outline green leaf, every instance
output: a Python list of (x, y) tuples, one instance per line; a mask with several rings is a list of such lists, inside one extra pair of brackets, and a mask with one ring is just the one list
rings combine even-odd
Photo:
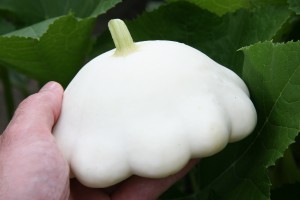
[(50, 24), (51, 24), (56, 20), (59, 18), (50, 18), (52, 19), (45, 20), (41, 22), (24, 28), (5, 34), (5, 36), (12, 36), (27, 37), (36, 38), (36, 39), (40, 38), (43, 34), (47, 32), (48, 29)]
[[(117, 4), (121, 2), (123, 0), (96, 0), (97, 4), (98, 3), (95, 7), (91, 6), (92, 10), (92, 12), (85, 14), (80, 14), (79, 17), (83, 17), (87, 16), (92, 17), (96, 17), (102, 14), (106, 13), (106, 11), (112, 8)], [(76, 10), (81, 11), (81, 6), (79, 3), (76, 8)]]
[[(75, 75), (84, 63), (88, 52), (90, 48), (92, 31), (95, 21), (95, 17), (105, 12), (121, 0), (105, 1), (107, 0), (95, 1), (50, 1), (46, 0), (34, 1), (27, 0), (21, 1), (5, 1), (0, 2), (0, 9), (7, 9), (16, 12), (26, 20), (33, 16), (29, 13), (40, 14), (39, 19), (53, 17), (36, 24), (24, 28), (7, 34), (0, 37), (0, 64), (4, 66), (9, 67), (27, 75), (32, 78), (42, 81), (56, 80), (65, 86)], [(62, 15), (71, 9), (76, 12), (77, 16), (82, 17), (89, 16), (82, 20), (76, 18), (72, 14), (61, 17), (55, 17), (57, 15)], [(43, 8), (41, 13), (35, 13), (35, 9), (40, 9)]]
[[(184, 0), (192, 3), (202, 8), (214, 13), (220, 16), (225, 14), (229, 12), (233, 12), (239, 9), (249, 7), (249, 0), (213, 0), (215, 1), (209, 0)], [(169, 0), (169, 2), (179, 1), (181, 0)]]
[(168, 0), (168, 2), (185, 1), (192, 3), (200, 7), (218, 15), (221, 16), (227, 13), (231, 13), (244, 8), (244, 9), (248, 9), (273, 5), (286, 5), (286, 0), (212, 0)]
[(285, 5), (287, 4), (286, 0), (247, 0), (249, 1), (252, 8), (255, 7), (269, 6), (272, 5)]
[(28, 38), (16, 36), (9, 36), (11, 37), (4, 36), (0, 37), (0, 61), (1, 65), (9, 67), (19, 71), (31, 77), (41, 81), (55, 80), (65, 85), (71, 80), (83, 64), (85, 60), (86, 54), (90, 44), (90, 38), (93, 26), (95, 20), (92, 18), (82, 20), (78, 20), (71, 15), (59, 18), (50, 25), (48, 31), (39, 38)]
[[(285, 6), (273, 6), (256, 9), (253, 11), (241, 10), (235, 13), (228, 14), (220, 17), (204, 10), (190, 3), (184, 2), (175, 2), (162, 7), (154, 12), (144, 14), (134, 21), (126, 22), (135, 41), (150, 40), (172, 40), (182, 42), (200, 50), (218, 62), (226, 66), (231, 68), (235, 71), (240, 74), (243, 60), (242, 52), (236, 51), (241, 47), (249, 45), (259, 41), (271, 40), (276, 34), (284, 23), (290, 18), (291, 13)], [(114, 47), (108, 32), (99, 38), (94, 56)]]
[(10, 32), (14, 30), (14, 26), (10, 23), (0, 18), (0, 35)]
[(294, 11), (295, 11), (295, 13), (299, 15), (300, 13), (300, 1), (298, 0), (288, 0), (289, 6), (290, 9)]
[[(231, 148), (226, 149), (225, 152), (220, 154), (219, 157), (226, 155), (232, 155), (232, 158), (225, 158), (231, 160), (230, 164), (212, 178), (210, 183), (207, 184), (198, 196), (199, 199), (207, 199), (212, 192), (218, 194), (222, 197), (216, 199), (245, 200), (265, 200), (270, 199), (270, 186), (271, 184), (267, 175), (267, 168), (275, 164), (276, 160), (283, 156), (284, 152), (295, 139), (300, 130), (300, 64), (300, 42), (281, 44), (274, 44), (270, 42), (264, 42), (243, 49), (245, 56), (243, 77), (249, 87), (252, 98), (258, 113), (258, 123), (255, 131), (252, 136), (242, 142), (235, 145)], [(212, 164), (218, 163), (212, 159), (200, 170), (205, 170)], [(226, 152), (231, 150), (231, 153)]]
[(27, 24), (31, 24), (39, 22), (47, 19), (69, 14), (70, 11), (77, 17), (82, 18), (91, 17), (95, 17), (106, 12), (108, 10), (113, 7), (118, 3), (122, 1), (120, 0), (71, 0), (73, 1), (67, 0), (2, 0), (0, 3), (0, 10), (5, 10), (10, 12), (17, 16), (20, 20), (26, 22)]

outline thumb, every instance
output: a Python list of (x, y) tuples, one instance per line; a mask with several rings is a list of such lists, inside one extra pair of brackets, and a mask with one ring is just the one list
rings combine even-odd
[(63, 88), (58, 83), (54, 82), (49, 82), (37, 93), (30, 96), (20, 103), (11, 121), (8, 126), (3, 135), (8, 134), (11, 136), (17, 136), (18, 138), (23, 136), (26, 137), (30, 134), (41, 134), (47, 132), (51, 132), (51, 130), (60, 113), (62, 101), (63, 92)]
[(69, 194), (68, 178), (69, 172), (68, 164), (64, 159), (55, 143), (55, 139), (51, 133), (52, 128), (60, 113), (63, 92), (63, 88), (59, 84), (54, 82), (50, 82), (43, 87), (39, 92), (28, 97), (18, 107), (10, 123), (4, 133), (0, 138), (0, 199), (62, 199)]

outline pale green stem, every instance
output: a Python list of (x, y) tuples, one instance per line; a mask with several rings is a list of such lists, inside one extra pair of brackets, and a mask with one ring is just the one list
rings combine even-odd
[(123, 56), (135, 51), (136, 51), (137, 47), (134, 43), (129, 31), (127, 27), (123, 21), (119, 19), (111, 19), (108, 24), (109, 30), (113, 39), (114, 43), (116, 47), (115, 55), (119, 56)]

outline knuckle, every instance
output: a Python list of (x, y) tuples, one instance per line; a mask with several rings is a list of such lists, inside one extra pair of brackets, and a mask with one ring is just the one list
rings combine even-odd
[(41, 93), (36, 93), (29, 96), (21, 102), (18, 108), (18, 109), (23, 110), (28, 107), (31, 106), (35, 106), (39, 104), (41, 102), (43, 102), (52, 97), (50, 96), (52, 95), (47, 94), (49, 93), (43, 92)]
[[(48, 104), (44, 102), (47, 102), (50, 97), (51, 99), (51, 95), (50, 95), (45, 92), (41, 92), (43, 93), (36, 93), (29, 96), (20, 103), (14, 115), (18, 120), (19, 116), (23, 116), (25, 114), (34, 110), (44, 110), (46, 105)], [(26, 114), (25, 116), (27, 116)]]

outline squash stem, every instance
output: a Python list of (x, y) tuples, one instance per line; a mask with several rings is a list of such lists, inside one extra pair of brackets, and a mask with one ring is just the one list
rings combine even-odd
[(129, 31), (127, 27), (123, 21), (119, 19), (113, 19), (109, 21), (108, 26), (116, 48), (115, 55), (119, 56), (123, 56), (128, 54), (136, 50), (138, 48), (137, 47), (134, 43)]

